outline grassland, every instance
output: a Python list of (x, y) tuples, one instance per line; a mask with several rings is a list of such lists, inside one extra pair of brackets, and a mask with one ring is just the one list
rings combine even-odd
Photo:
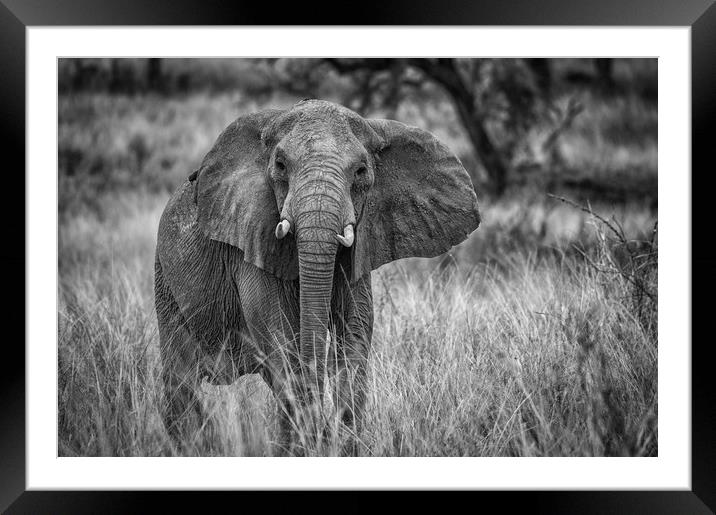
[[(472, 168), (484, 217), (483, 226), (446, 258), (403, 260), (373, 272), (375, 331), (370, 366), (370, 390), (360, 453), (375, 456), (548, 456), (657, 455), (657, 427), (656, 190), (656, 108), (633, 97), (609, 99), (587, 98), (587, 109), (561, 141), (569, 167), (609, 184), (642, 184), (651, 195), (626, 195), (609, 202), (554, 181), (547, 185), (539, 179), (512, 189), (500, 200), (480, 195), (480, 171)], [(153, 256), (158, 220), (172, 189), (195, 168), (220, 131), (235, 117), (266, 105), (289, 105), (296, 99), (280, 95), (256, 101), (242, 95), (204, 92), (180, 97), (85, 95), (60, 96), (59, 123), (60, 193), (58, 343), (58, 443), (60, 456), (270, 455), (275, 434), (273, 401), (267, 387), (256, 377), (247, 377), (230, 387), (203, 386), (203, 400), (217, 430), (181, 450), (173, 446), (159, 419), (158, 335), (153, 303)], [(471, 164), (464, 138), (455, 130), (449, 108), (438, 104), (422, 109), (407, 106), (398, 114), (407, 121), (433, 129)], [(589, 204), (605, 221), (546, 195), (550, 191)]]

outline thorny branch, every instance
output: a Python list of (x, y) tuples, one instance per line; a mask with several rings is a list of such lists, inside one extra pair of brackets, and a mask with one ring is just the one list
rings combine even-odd
[(643, 243), (645, 241), (631, 240), (626, 237), (624, 229), (620, 223), (613, 216), (611, 221), (594, 212), (588, 202), (586, 207), (558, 195), (548, 194), (548, 197), (555, 199), (590, 215), (593, 219), (597, 220), (611, 231), (620, 245), (627, 251), (632, 265), (630, 269), (616, 262), (613, 254), (606, 246), (606, 235), (601, 231), (597, 232), (601, 245), (603, 258), (607, 261), (606, 266), (598, 264), (581, 248), (574, 246), (587, 263), (599, 272), (611, 274), (620, 276), (635, 288), (637, 297), (646, 296), (652, 303), (657, 301), (656, 293), (649, 288), (644, 277), (645, 269), (654, 265), (656, 263), (652, 260), (657, 254), (655, 242), (657, 234), (658, 220), (654, 225), (650, 239), (647, 243), (649, 247), (648, 252), (636, 254), (630, 250), (629, 243)]

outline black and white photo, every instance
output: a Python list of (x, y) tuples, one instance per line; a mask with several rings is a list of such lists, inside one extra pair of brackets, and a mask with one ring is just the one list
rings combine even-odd
[(438, 457), (658, 457), (658, 78), (657, 58), (432, 58), (112, 58), (62, 58), (57, 61), (58, 245), (57, 453), (61, 457), (287, 456)]

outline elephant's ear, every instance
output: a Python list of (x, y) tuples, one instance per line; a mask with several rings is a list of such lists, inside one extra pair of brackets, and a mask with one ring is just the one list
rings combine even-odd
[(196, 198), (198, 207), (198, 222), (204, 235), (211, 239), (227, 243), (242, 250), (246, 261), (284, 280), (292, 280), (298, 278), (297, 255), (293, 238), (276, 239), (274, 233), (279, 217), (276, 197), (266, 174), (270, 150), (262, 143), (262, 132), (282, 111), (268, 110), (240, 117), (223, 131), (202, 163), (197, 178)]
[(390, 120), (367, 120), (386, 145), (376, 155), (374, 185), (367, 193), (363, 210), (357, 224), (355, 249), (353, 256), (353, 280), (386, 263), (406, 257), (433, 257), (445, 252), (466, 239), (468, 235), (478, 227), (480, 219), (475, 191), (471, 179), (459, 160), (447, 147), (427, 131)]

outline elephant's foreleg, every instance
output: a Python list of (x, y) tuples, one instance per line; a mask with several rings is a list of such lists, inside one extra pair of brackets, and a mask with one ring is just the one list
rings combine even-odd
[(289, 391), (285, 390), (288, 386), (287, 375), (277, 371), (264, 368), (262, 371), (262, 376), (273, 392), (278, 408), (277, 413), (278, 417), (277, 422), (277, 437), (274, 446), (273, 454), (280, 456), (290, 456), (296, 454), (295, 441), (296, 412), (295, 407), (295, 401)]
[(343, 441), (342, 445), (344, 454), (354, 455), (358, 454), (358, 444), (363, 428), (363, 424), (367, 390), (367, 353), (351, 356), (346, 356), (340, 363), (337, 371), (334, 394), (334, 403), (341, 426), (339, 432)]
[(243, 263), (236, 271), (236, 283), (239, 294), (246, 334), (245, 338), (255, 351), (257, 361), (261, 363), (261, 375), (271, 389), (278, 404), (278, 435), (275, 453), (283, 455), (294, 454), (296, 441), (296, 409), (298, 390), (297, 381), (300, 377), (298, 353), (299, 323), (298, 300), (298, 285), (293, 282), (283, 282), (252, 265)]
[(372, 292), (369, 277), (360, 281), (352, 287), (343, 289), (338, 298), (334, 298), (334, 321), (336, 344), (333, 356), (336, 374), (336, 388), (334, 394), (334, 404), (348, 437), (344, 450), (353, 455), (358, 453), (358, 443), (362, 429), (367, 387), (367, 368), (372, 336), (373, 318)]
[(278, 407), (278, 432), (275, 452), (279, 455), (301, 455), (301, 439), (303, 427), (300, 418), (303, 407), (301, 400), (301, 379), (296, 346), (297, 336), (292, 337), (288, 334), (275, 333), (273, 337), (274, 345), (272, 355), (265, 360), (262, 367), (262, 376), (274, 394)]

